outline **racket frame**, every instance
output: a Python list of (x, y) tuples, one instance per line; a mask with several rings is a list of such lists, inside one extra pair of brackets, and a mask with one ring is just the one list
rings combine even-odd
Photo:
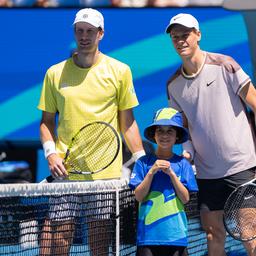
[[(111, 165), (114, 161), (119, 153), (120, 147), (120, 141), (119, 136), (116, 130), (110, 124), (103, 121), (97, 121), (87, 124), (81, 128), (79, 130), (72, 138), (67, 150), (65, 156), (63, 160), (63, 164), (65, 165), (65, 163), (70, 153), (71, 148), (73, 144), (75, 138), (80, 132), (82, 130), (86, 127), (93, 124), (94, 123), (100, 123), (105, 125), (111, 128), (117, 139), (117, 149), (115, 155), (110, 163), (103, 168), (95, 172), (85, 172), (75, 171), (69, 172), (69, 173), (81, 175), (87, 175), (99, 172), (105, 169)], [(56, 180), (51, 174), (50, 176), (49, 176), (40, 182), (41, 183), (50, 183)]]
[(256, 237), (256, 229), (255, 231), (255, 235), (251, 237), (244, 239), (246, 238), (241, 238), (241, 236), (239, 237), (233, 234), (234, 233), (230, 230), (229, 226), (226, 221), (225, 214), (225, 208), (227, 208), (226, 206), (230, 199), (236, 193), (243, 187), (250, 185), (255, 186), (255, 190), (256, 188), (256, 184), (254, 182), (256, 181), (256, 177), (249, 181), (244, 183), (239, 186), (230, 194), (225, 203), (224, 207), (223, 220), (224, 226), (229, 235), (236, 240), (244, 242), (250, 241), (255, 239)]
[(72, 174), (85, 175), (89, 175), (97, 173), (102, 171), (108, 167), (114, 162), (116, 158), (119, 153), (120, 147), (120, 141), (119, 136), (117, 132), (113, 127), (113, 126), (106, 122), (102, 121), (96, 121), (85, 125), (81, 128), (79, 130), (72, 138), (67, 150), (64, 158), (63, 161), (64, 167), (68, 162), (67, 160), (69, 156), (73, 145), (76, 138), (80, 133), (83, 130), (87, 127), (97, 123), (98, 124), (102, 124), (106, 126), (111, 129), (111, 130), (115, 136), (117, 144), (117, 148), (115, 153), (113, 157), (109, 163), (96, 171), (86, 171), (70, 170), (69, 173)]

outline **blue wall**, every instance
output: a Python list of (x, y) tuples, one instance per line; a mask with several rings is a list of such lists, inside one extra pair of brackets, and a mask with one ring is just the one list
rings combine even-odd
[[(219, 52), (233, 56), (251, 77), (252, 69), (246, 29), (243, 17), (239, 12), (228, 11), (220, 8), (169, 8), (161, 9), (148, 8), (144, 9), (101, 9), (105, 19), (105, 35), (100, 47), (101, 51), (130, 65), (133, 72), (135, 88), (141, 105), (135, 109), (135, 114), (142, 133), (145, 126), (151, 122), (153, 112), (159, 108), (167, 105), (166, 92), (166, 81), (179, 65), (180, 61), (171, 44), (169, 37), (163, 32), (171, 16), (180, 12), (187, 12), (196, 16), (200, 23), (202, 35), (201, 48), (214, 52)], [(49, 66), (68, 57), (71, 51), (75, 47), (72, 24), (77, 9), (0, 9), (0, 29), (1, 33), (0, 46), (1, 55), (0, 68), (0, 115), (2, 119), (0, 127), (0, 139), (39, 139), (39, 122), (41, 114), (36, 107), (39, 99), (41, 86), (44, 74)]]

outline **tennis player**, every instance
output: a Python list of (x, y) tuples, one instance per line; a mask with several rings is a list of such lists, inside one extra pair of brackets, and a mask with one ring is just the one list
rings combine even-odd
[(143, 135), (150, 141), (157, 144), (157, 148), (154, 154), (148, 154), (140, 158), (135, 164), (129, 184), (131, 188), (135, 190), (135, 197), (140, 202), (139, 211), (137, 233), (137, 252), (136, 256), (177, 256), (186, 255), (186, 248), (188, 243), (187, 232), (187, 220), (183, 205), (188, 202), (190, 197), (189, 192), (198, 190), (195, 178), (191, 164), (184, 157), (174, 154), (172, 150), (174, 144), (179, 144), (185, 142), (188, 137), (187, 131), (182, 124), (182, 114), (173, 109), (169, 108), (164, 108), (157, 111), (153, 119), (153, 123), (146, 128)]
[[(63, 158), (71, 139), (78, 130), (85, 125), (94, 121), (104, 121), (112, 125), (117, 131), (121, 131), (128, 146), (135, 160), (146, 153), (144, 152), (138, 127), (133, 115), (133, 107), (137, 106), (138, 102), (133, 85), (132, 76), (129, 66), (102, 53), (99, 49), (99, 44), (104, 35), (104, 19), (102, 14), (97, 10), (86, 8), (77, 12), (73, 23), (77, 49), (70, 58), (50, 67), (45, 76), (40, 101), (38, 107), (42, 111), (42, 118), (40, 126), (40, 134), (46, 159), (47, 159), (51, 173), (56, 179), (72, 180), (77, 179), (77, 175), (73, 176), (69, 175), (63, 164)], [(80, 175), (80, 180), (90, 180), (119, 179), (121, 175), (122, 159), (121, 149), (118, 157), (110, 167), (100, 172), (90, 175)], [(63, 255), (68, 254), (72, 236), (66, 234), (62, 231), (58, 235), (62, 235), (62, 239), (56, 239), (55, 244), (51, 247), (55, 250), (61, 249)], [(93, 255), (105, 255), (104, 252), (97, 251), (97, 248), (91, 248)], [(58, 225), (59, 229), (65, 230), (65, 227)], [(96, 227), (94, 230), (97, 233)]]
[[(249, 77), (234, 59), (225, 55), (203, 51), (199, 46), (201, 35), (198, 21), (190, 14), (181, 13), (171, 18), (165, 32), (170, 35), (174, 47), (182, 61), (182, 65), (178, 69), (175, 74), (171, 76), (167, 84), (168, 100), (171, 107), (183, 112), (185, 120), (188, 126), (192, 142), (188, 148), (185, 144), (185, 150), (191, 159), (193, 158), (197, 172), (197, 179), (199, 190), (199, 203), (202, 225), (207, 235), (208, 248), (209, 256), (219, 256), (226, 255), (224, 249), (226, 234), (223, 223), (223, 209), (225, 201), (234, 188), (243, 183), (254, 178), (256, 166), (256, 149), (252, 130), (246, 114), (246, 104), (256, 114), (256, 91)], [(256, 242), (244, 244), (249, 256), (256, 255)], [(195, 151), (192, 157), (193, 147)]]

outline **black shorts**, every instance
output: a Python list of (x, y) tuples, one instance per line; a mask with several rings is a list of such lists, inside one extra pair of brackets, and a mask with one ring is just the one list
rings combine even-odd
[(223, 210), (226, 201), (228, 197), (235, 188), (244, 183), (254, 178), (256, 171), (256, 167), (254, 167), (249, 169), (223, 178), (215, 179), (197, 179), (198, 189), (199, 187), (198, 198), (198, 206), (199, 210), (211, 210), (209, 211)]
[(189, 255), (187, 253), (186, 247), (180, 246), (162, 246), (149, 245), (145, 246), (138, 246), (137, 249), (136, 256), (185, 256)]

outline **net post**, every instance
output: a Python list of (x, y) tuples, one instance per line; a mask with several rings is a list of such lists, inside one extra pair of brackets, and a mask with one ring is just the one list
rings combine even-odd
[(120, 252), (120, 207), (119, 200), (120, 196), (119, 195), (120, 190), (116, 185), (116, 256), (119, 256)]

